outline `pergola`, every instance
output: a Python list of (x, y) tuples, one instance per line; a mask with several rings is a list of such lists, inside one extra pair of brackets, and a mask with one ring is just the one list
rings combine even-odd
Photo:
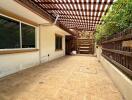
[(101, 19), (102, 16), (106, 14), (109, 8), (113, 2), (115, 0), (14, 0), (16, 1), (35, 11), (48, 19), (53, 22), (56, 18), (58, 15), (59, 17), (57, 21), (57, 24), (64, 29), (70, 32), (71, 32), (70, 29), (81, 31), (95, 31), (96, 27), (97, 24), (101, 24), (102, 20)]

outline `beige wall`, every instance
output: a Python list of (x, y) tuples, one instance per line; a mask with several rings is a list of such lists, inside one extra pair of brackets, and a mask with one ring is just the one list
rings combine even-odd
[[(65, 54), (65, 34), (67, 34), (67, 32), (66, 32), (54, 25), (49, 25), (51, 26), (41, 26), (37, 28), (36, 38), (36, 42), (37, 46), (36, 46), (39, 50), (39, 51), (23, 53), (10, 54), (0, 55), (0, 77), (4, 77), (5, 76), (19, 71), (27, 68), (35, 66), (39, 64), (40, 64), (40, 62), (42, 63), (53, 60), (53, 59), (64, 56)], [(63, 39), (62, 41), (63, 49), (59, 51), (55, 51), (55, 34), (57, 34), (62, 35)], [(49, 58), (48, 56), (49, 53)]]
[[(40, 55), (41, 61), (42, 63), (48, 61), (52, 60), (54, 59), (65, 55), (65, 34), (67, 34), (67, 33), (56, 26), (54, 25), (51, 25), (47, 26), (40, 26)], [(56, 51), (55, 48), (55, 34), (58, 34), (62, 36), (63, 37), (62, 42), (63, 47), (62, 45), (62, 47), (63, 49), (59, 51)], [(48, 56), (49, 53), (49, 58)]]
[[(39, 60), (39, 51), (34, 51), (36, 52), (28, 52), (20, 53), (6, 54), (0, 55), (0, 78), (5, 76), (19, 71), (33, 66), (38, 65), (40, 61)], [(39, 49), (39, 40), (38, 42), (39, 38), (39, 27), (36, 27), (36, 48)], [(22, 50), (20, 49), (15, 49), (14, 50)], [(11, 50), (7, 49), (9, 50), (8, 51), (12, 50), (14, 49), (9, 49)], [(5, 50), (0, 50), (0, 51), (4, 51)]]
[[(0, 55), (0, 78), (5, 76), (19, 71), (27, 68), (35, 66), (41, 63), (43, 63), (54, 59), (65, 55), (65, 35), (67, 34), (69, 34), (58, 27), (54, 25), (40, 26), (38, 25), (43, 24), (48, 24), (49, 22), (33, 12), (17, 3), (13, 0), (0, 0), (0, 13), (2, 7), (2, 11), (6, 11), (19, 16), (28, 20), (30, 20), (29, 19), (37, 24), (38, 24), (36, 32), (36, 48), (40, 50), (39, 51), (31, 52), (20, 53), (8, 54)], [(63, 36), (63, 50), (59, 51), (55, 51), (55, 34), (59, 34)], [(22, 21), (21, 19), (17, 19), (17, 20)], [(15, 18), (12, 19), (16, 20)], [(48, 56), (49, 53), (49, 58)]]
[(5, 76), (16, 72), (30, 67), (34, 66), (39, 64), (39, 52), (33, 52), (29, 53), (29, 52), (27, 53), (22, 53), (14, 54), (0, 55), (0, 78)]
[[(53, 60), (53, 59), (64, 56), (65, 54), (65, 34), (69, 34), (66, 32), (54, 25), (50, 25), (48, 26), (40, 26), (37, 28), (36, 37), (36, 45), (37, 43), (36, 47), (40, 50), (39, 51), (23, 53), (11, 54), (0, 55), (0, 77), (4, 77), (5, 76), (16, 72), (27, 68), (32, 67), (36, 65), (40, 64), (40, 62), (42, 63)], [(57, 34), (62, 35), (63, 39), (62, 40), (63, 49), (59, 51), (55, 51), (55, 34)], [(49, 58), (48, 56), (49, 53)]]

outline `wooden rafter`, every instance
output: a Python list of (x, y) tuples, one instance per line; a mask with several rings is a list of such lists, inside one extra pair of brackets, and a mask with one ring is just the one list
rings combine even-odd
[(102, 22), (101, 17), (106, 14), (106, 13), (113, 2), (113, 0), (15, 0), (21, 2), (25, 1), (24, 3), (28, 2), (31, 5), (40, 9), (42, 13), (43, 12), (44, 12), (48, 14), (48, 16), (51, 16), (51, 18), (55, 19), (58, 14), (59, 16), (59, 18), (57, 23), (60, 23), (60, 27), (62, 24), (64, 28), (65, 27), (69, 29), (72, 28), (76, 30), (86, 30), (90, 31), (92, 30), (94, 31), (96, 27), (96, 25), (101, 23)]
[(98, 1), (100, 2), (93, 1), (95, 2), (91, 2), (86, 0), (83, 2), (80, 1), (78, 2), (75, 0), (75, 2), (70, 1), (72, 2), (65, 1), (67, 2), (62, 1), (54, 2), (48, 1), (50, 2), (45, 1), (47, 2), (37, 2), (35, 3), (42, 4), (86, 4), (84, 5), (89, 4), (87, 5), (94, 4), (103, 4), (107, 5), (105, 4), (110, 5), (112, 4), (112, 1), (108, 3), (109, 2), (102, 2)]

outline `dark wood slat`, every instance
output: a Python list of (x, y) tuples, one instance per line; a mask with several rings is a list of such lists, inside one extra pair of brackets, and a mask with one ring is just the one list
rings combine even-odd
[[(76, 22), (75, 26), (77, 27), (78, 26), (78, 22), (75, 20), (78, 20), (78, 17), (76, 15), (77, 15), (77, 11), (75, 11), (72, 13), (72, 15), (76, 18), (72, 19), (72, 20)], [(73, 3), (73, 1), (71, 1), (70, 5), (71, 3), (73, 8), (73, 9), (77, 9), (75, 8), (76, 4), (74, 7), (74, 4), (72, 4)], [(80, 19), (79, 22), (80, 24)], [(75, 12), (75, 14), (73, 13)]]
[(119, 50), (110, 49), (104, 48), (101, 49), (107, 51), (111, 52), (116, 53), (127, 56), (132, 57), (132, 52), (123, 51)]
[[(82, 19), (82, 20), (77, 20), (75, 19), (73, 20), (73, 19), (60, 19), (57, 21), (80, 22), (80, 23), (82, 22), (82, 23), (88, 23), (92, 25), (93, 23), (90, 22), (94, 22), (95, 23), (97, 22), (97, 23), (102, 20), (90, 20), (90, 19), (88, 21), (86, 21)], [(81, 22), (80, 21), (81, 21)]]
[(88, 5), (95, 4), (100, 4), (111, 5), (112, 3), (113, 2), (106, 3), (108, 2), (94, 2), (96, 1), (92, 2), (88, 2), (84, 1), (83, 3), (80, 1), (78, 2), (75, 0), (75, 2), (71, 2), (69, 3), (68, 1), (64, 2), (65, 1), (59, 2), (61, 1), (57, 2), (35, 2), (38, 4), (83, 4), (87, 5), (88, 3)]
[(103, 54), (102, 55), (102, 56), (115, 65), (123, 71), (132, 78), (132, 71), (128, 69), (124, 66), (112, 59)]
[[(99, 10), (104, 10), (106, 5), (102, 5), (102, 9)], [(100, 12), (100, 16), (103, 16), (103, 13), (106, 13), (104, 12)], [(108, 0), (105, 0), (105, 2), (108, 2)], [(100, 8), (101, 8), (101, 7), (100, 6)], [(100, 18), (101, 20), (101, 17)]]
[(103, 15), (107, 15), (105, 14), (109, 11), (108, 10), (111, 6), (112, 5), (114, 0), (110, 0), (111, 4), (111, 5), (108, 5), (108, 7), (104, 13), (106, 13)]
[(132, 34), (127, 34), (127, 35), (116, 38), (113, 38), (113, 39), (102, 42), (102, 44), (113, 42), (121, 41), (125, 40), (130, 39), (132, 38)]
[[(101, 24), (102, 20), (100, 20), (103, 14), (106, 14), (106, 12), (110, 6), (113, 2), (113, 0), (109, 0), (111, 1), (109, 2), (106, 0), (103, 2), (104, 1), (100, 0), (99, 1), (98, 3), (97, 0), (79, 0), (79, 2), (75, 0), (56, 0), (15, 0), (21, 2), (21, 4), (28, 4), (28, 7), (32, 9), (36, 12), (38, 11), (40, 12), (41, 10), (41, 14), (40, 15), (46, 16), (47, 19), (51, 19), (51, 22), (53, 22), (58, 14), (59, 16), (59, 20), (57, 21), (57, 25), (61, 27), (66, 27), (63, 29), (66, 29), (70, 32), (67, 28), (69, 28), (69, 24), (75, 27), (75, 28), (73, 29), (78, 30), (79, 27), (79, 30), (85, 29), (83, 30), (95, 30), (95, 26), (94, 28), (93, 25), (100, 24)], [(60, 22), (62, 21), (60, 20), (70, 19), (72, 19), (70, 20), (65, 20), (69, 22), (69, 23)], [(98, 5), (98, 9), (95, 9), (95, 6)], [(103, 5), (103, 8), (100, 10), (101, 5)], [(107, 4), (108, 8), (106, 9), (104, 9)], [(92, 9), (91, 10), (91, 5), (94, 8)], [(80, 26), (80, 24), (83, 24), (83, 26)], [(89, 7), (87, 10), (87, 6)], [(100, 12), (100, 16), (98, 15)], [(96, 15), (94, 14), (97, 13)]]
[[(60, 15), (68, 15), (69, 17), (69, 15), (73, 16), (73, 14), (70, 14), (66, 13), (68, 14), (58, 13)], [(88, 15), (88, 17), (102, 17), (100, 16), (96, 16), (94, 15), (90, 16), (92, 15)], [(77, 14), (74, 16), (78, 16), (78, 17), (82, 15), (77, 15)], [(51, 14), (52, 14), (50, 11), (48, 12)], [(95, 13), (94, 11), (93, 13)], [(88, 12), (88, 11), (87, 10), (87, 12)]]
[[(95, 23), (90, 24), (92, 23), (89, 23), (89, 25), (98, 24), (100, 22), (93, 22)], [(72, 24), (72, 22), (63, 21), (59, 21), (62, 22), (68, 23)], [(87, 23), (83, 22), (80, 22), (82, 23), (77, 23), (79, 24), (83, 23), (85, 25)], [(75, 22), (74, 21), (74, 23), (75, 23)]]
[(56, 12), (56, 10), (69, 11), (80, 11), (85, 12), (83, 11), (87, 12), (85, 11), (94, 12), (105, 12), (105, 10), (92, 10), (88, 9), (90, 10), (84, 9), (68, 9), (56, 8), (44, 8), (44, 10), (50, 11), (51, 10), (55, 10)]
[[(70, 2), (69, 4), (66, 4), (70, 7), (68, 8), (67, 9), (71, 8), (70, 9), (72, 9), (73, 5), (72, 6), (72, 8)], [(74, 11), (72, 11), (69, 13), (74, 15), (72, 16), (70, 17), (74, 18), (72, 17), (76, 15), (72, 12)], [(77, 23), (75, 23), (75, 25), (76, 27)], [(68, 0), (65, 1), (68, 2)], [(77, 19), (76, 17), (75, 19)], [(74, 19), (73, 20), (74, 22)]]

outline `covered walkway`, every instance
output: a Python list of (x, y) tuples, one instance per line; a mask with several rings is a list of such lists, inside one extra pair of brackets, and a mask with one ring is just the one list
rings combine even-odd
[[(132, 0), (0, 0), (0, 100), (132, 100)], [(71, 56), (64, 56), (69, 55)]]
[(82, 55), (78, 55), (76, 56), (69, 56), (63, 57), (45, 64), (35, 67), (30, 68), (17, 73), (6, 77), (0, 80), (0, 100), (123, 100), (121, 95), (120, 93), (114, 85), (102, 66), (98, 61), (97, 58), (90, 55), (86, 55), (80, 56)]

